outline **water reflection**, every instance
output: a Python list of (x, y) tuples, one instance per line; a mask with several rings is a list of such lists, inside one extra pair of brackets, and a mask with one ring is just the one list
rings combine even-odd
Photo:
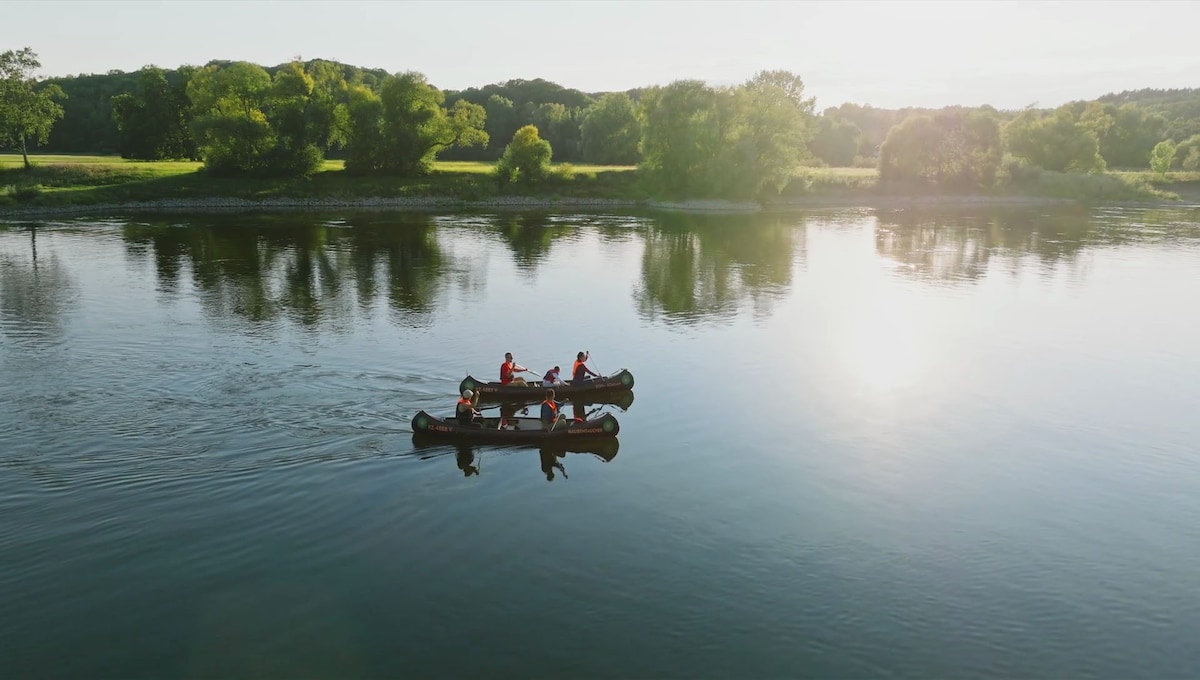
[(498, 215), (493, 218), (488, 230), (500, 237), (510, 249), (517, 267), (522, 270), (531, 271), (536, 270), (545, 260), (554, 241), (577, 235), (579, 225), (554, 219), (552, 215), (544, 213), (510, 213)]
[(468, 266), (443, 252), (438, 240), (438, 230), (428, 215), (410, 215), (379, 221), (366, 217), (305, 223), (304, 218), (256, 215), (128, 224), (123, 233), (128, 251), (138, 257), (152, 252), (160, 290), (169, 294), (178, 292), (186, 265), (206, 311), (217, 317), (236, 317), (259, 323), (285, 317), (304, 326), (349, 317), (355, 305), (367, 311), (382, 293), (402, 325), (427, 326), (452, 273), (461, 272)]
[(644, 245), (640, 285), (633, 295), (642, 317), (674, 323), (690, 324), (703, 320), (732, 319), (747, 301), (757, 319), (769, 315), (773, 304), (790, 289), (797, 249), (804, 251), (805, 219), (786, 215), (725, 216), (686, 214), (663, 214), (642, 230)]
[(39, 251), (38, 235), (40, 227), (36, 224), (22, 227), (0, 228), (11, 233), (28, 232), (28, 240), (22, 245), (10, 241), (15, 247), (7, 247), (0, 254), (0, 334), (19, 339), (25, 344), (52, 340), (61, 335), (63, 328), (63, 316), (71, 301), (74, 287), (68, 271), (55, 252)]
[(1086, 272), (1086, 264), (1080, 259), (1089, 249), (1168, 239), (1194, 239), (1200, 236), (1196, 210), (1168, 209), (1139, 211), (1136, 220), (1131, 220), (1129, 212), (1117, 209), (1093, 212), (1078, 206), (1049, 209), (972, 209), (968, 212), (950, 210), (888, 209), (878, 211), (875, 238), (877, 252), (889, 261), (902, 265), (897, 271), (922, 279), (950, 282), (971, 282), (984, 277), (996, 260), (1012, 273), (1018, 274), (1023, 260), (1030, 257), (1041, 271), (1051, 272), (1061, 265)]
[(586, 442), (575, 442), (568, 446), (560, 445), (536, 447), (514, 446), (510, 447), (484, 446), (466, 443), (448, 444), (443, 440), (414, 433), (413, 442), (423, 460), (441, 460), (453, 452), (456, 465), (464, 477), (483, 476), (485, 453), (489, 459), (494, 456), (515, 456), (527, 457), (533, 450), (538, 450), (540, 471), (547, 481), (553, 481), (559, 477), (569, 479), (566, 463), (568, 453), (589, 455), (607, 463), (612, 461), (619, 451), (619, 440), (615, 438), (600, 439)]
[[(517, 269), (527, 274), (556, 266), (554, 248), (598, 237), (600, 246), (619, 253), (631, 239), (641, 243), (640, 270), (632, 298), (643, 320), (671, 325), (726, 322), (745, 312), (762, 321), (791, 289), (796, 268), (806, 266), (809, 230), (833, 226), (870, 230), (871, 221), (858, 212), (812, 218), (796, 214), (726, 215), (662, 213), (647, 217), (521, 213), (482, 215), (363, 214), (333, 219), (311, 215), (230, 215), (131, 223), (124, 227), (125, 246), (133, 256), (153, 259), (160, 292), (172, 297), (190, 282), (209, 316), (261, 323), (285, 318), (303, 326), (342, 321), (356, 313), (371, 315), (382, 299), (398, 325), (428, 327), (451, 289), (469, 290), (472, 298), (482, 291), (490, 243), (504, 243)], [(1149, 240), (1199, 237), (1195, 209), (1089, 211), (1081, 208), (973, 208), (969, 210), (927, 209), (880, 209), (874, 216), (874, 250), (904, 276), (953, 284), (979, 281), (998, 265), (1016, 276), (1036, 271), (1049, 276), (1065, 265), (1077, 279), (1087, 274), (1087, 250)]]

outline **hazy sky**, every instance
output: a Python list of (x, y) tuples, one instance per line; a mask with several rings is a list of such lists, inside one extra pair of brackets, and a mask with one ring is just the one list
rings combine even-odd
[(930, 2), (510, 2), (384, 2), (252, 1), (18, 2), (3, 0), (0, 50), (30, 46), (41, 56), (44, 76), (137, 69), (150, 63), (167, 68), (225, 58), (274, 65), (294, 57), (334, 59), (359, 66), (421, 71), (440, 89), (458, 89), (516, 78), (544, 78), (586, 91), (621, 90), (691, 77), (722, 85), (743, 81), (762, 69), (788, 69), (801, 75), (820, 109), (847, 101), (885, 107), (993, 104), (998, 107), (1049, 106), (1126, 89), (1200, 87), (1200, 45), (1192, 31), (1200, 22), (1200, 2), (974, 2), (969, 0)]

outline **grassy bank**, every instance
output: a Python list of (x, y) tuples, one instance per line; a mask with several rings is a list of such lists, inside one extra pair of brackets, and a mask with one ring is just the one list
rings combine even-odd
[[(635, 167), (557, 164), (550, 178), (535, 188), (500, 188), (492, 174), (492, 162), (438, 162), (430, 176), (420, 178), (358, 177), (346, 174), (343, 161), (326, 161), (322, 170), (309, 178), (229, 178), (208, 176), (198, 162), (137, 162), (110, 156), (43, 155), (31, 157), (35, 167), (26, 172), (18, 155), (0, 155), (0, 210), (220, 199), (252, 201), (452, 198), (472, 202), (500, 201), (519, 195), (543, 199), (611, 199), (636, 203), (653, 198)], [(1027, 167), (1006, 167), (993, 190), (968, 194), (935, 191), (926, 186), (881, 184), (873, 168), (799, 168), (774, 203), (867, 205), (910, 198), (921, 200), (1015, 200), (1060, 199), (1094, 204), (1200, 198), (1200, 173), (1119, 172), (1096, 175), (1054, 173)]]
[[(491, 172), (493, 164), (476, 162), (440, 162), (429, 176), (420, 178), (358, 177), (345, 173), (343, 161), (326, 161), (322, 170), (308, 178), (236, 178), (208, 176), (199, 162), (137, 162), (109, 156), (31, 156), (34, 167), (26, 172), (18, 155), (0, 155), (0, 207), (89, 205), (208, 198), (263, 199), (325, 199), (447, 197), (477, 200), (530, 192), (512, 188), (502, 192)], [(551, 177), (536, 188), (535, 195), (550, 197), (607, 198), (638, 200), (646, 197), (633, 166), (607, 166), (555, 164)]]

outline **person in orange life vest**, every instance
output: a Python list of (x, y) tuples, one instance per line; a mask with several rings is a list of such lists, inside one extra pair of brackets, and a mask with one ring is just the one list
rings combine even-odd
[(560, 367), (556, 365), (543, 376), (543, 386), (548, 387), (552, 387), (564, 384), (560, 377)]
[(478, 395), (473, 394), (472, 390), (464, 390), (457, 403), (456, 410), (456, 414), (459, 424), (468, 426), (481, 424), (481, 416), (476, 407), (478, 399)]
[(540, 419), (545, 430), (551, 429), (556, 421), (562, 416), (559, 413), (559, 405), (554, 401), (555, 393), (553, 389), (546, 390), (546, 397), (541, 406)]
[(585, 362), (590, 358), (590, 353), (586, 352), (578, 352), (577, 359), (574, 363), (572, 373), (572, 385), (579, 385), (589, 379), (588, 375), (599, 378), (599, 375), (586, 366)]
[(527, 384), (523, 378), (515, 377), (515, 373), (522, 372), (528, 372), (528, 369), (515, 363), (512, 353), (505, 353), (505, 362), (501, 365), (500, 374), (500, 384), (505, 385), (526, 386)]

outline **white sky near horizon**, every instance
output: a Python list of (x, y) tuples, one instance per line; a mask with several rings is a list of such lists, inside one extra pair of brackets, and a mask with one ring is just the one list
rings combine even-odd
[(294, 57), (331, 59), (363, 67), (421, 71), (438, 88), (454, 90), (517, 78), (543, 78), (588, 92), (623, 90), (691, 77), (720, 85), (742, 82), (762, 69), (786, 69), (801, 75), (819, 110), (846, 102), (886, 107), (992, 104), (998, 108), (1047, 107), (1129, 89), (1200, 87), (1200, 44), (1191, 33), (1200, 22), (1200, 2), (990, 2), (976, 1), (898, 2), (605, 1), (369, 2), (301, 0), (111, 1), (2, 0), (0, 50), (32, 47), (42, 61), (42, 77), (137, 69), (150, 63), (167, 68), (225, 58), (275, 66)]

